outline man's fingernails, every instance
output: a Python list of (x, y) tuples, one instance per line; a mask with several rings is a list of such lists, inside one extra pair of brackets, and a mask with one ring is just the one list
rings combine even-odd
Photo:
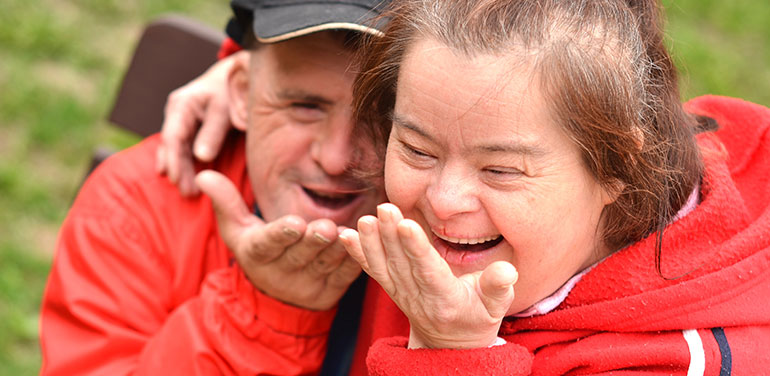
[(208, 160), (211, 156), (212, 153), (210, 148), (209, 148), (205, 145), (196, 145), (195, 150), (195, 156), (200, 159), (203, 160)]
[(319, 233), (317, 232), (316, 231), (313, 235), (315, 238), (324, 243), (330, 243), (330, 240)]
[(288, 237), (295, 238), (299, 236), (300, 234), (298, 231), (292, 228), (286, 227), (284, 227), (283, 230), (284, 234), (288, 236)]

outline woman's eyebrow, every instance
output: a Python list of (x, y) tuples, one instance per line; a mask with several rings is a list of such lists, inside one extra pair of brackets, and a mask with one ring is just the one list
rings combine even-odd
[(490, 153), (508, 153), (517, 154), (535, 157), (539, 157), (548, 153), (542, 148), (536, 145), (524, 143), (514, 140), (509, 140), (509, 141), (491, 144), (486, 144), (473, 147), (480, 151)]
[(392, 122), (396, 126), (405, 128), (410, 130), (429, 140), (430, 141), (434, 141), (433, 137), (431, 136), (417, 125), (402, 117), (397, 114), (392, 113), (390, 117)]
[[(539, 146), (532, 143), (527, 143), (517, 140), (506, 140), (500, 142), (477, 145), (473, 146), (473, 150), (486, 153), (504, 153), (517, 154), (535, 157), (539, 157), (547, 154), (546, 150)], [(394, 126), (405, 128), (416, 133), (422, 137), (430, 141), (435, 141), (433, 137), (418, 126), (410, 121), (394, 113), (390, 116)]]

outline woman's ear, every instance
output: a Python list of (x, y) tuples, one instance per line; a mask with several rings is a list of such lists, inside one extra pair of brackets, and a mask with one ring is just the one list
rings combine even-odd
[(229, 112), (231, 121), (234, 127), (242, 131), (246, 130), (248, 122), (249, 92), (249, 54), (245, 52), (244, 56), (234, 56), (234, 62), (231, 66), (227, 78), (228, 95), (230, 99)]
[(618, 179), (613, 179), (612, 182), (602, 187), (602, 201), (605, 206), (611, 204), (615, 202), (626, 187), (626, 183)]

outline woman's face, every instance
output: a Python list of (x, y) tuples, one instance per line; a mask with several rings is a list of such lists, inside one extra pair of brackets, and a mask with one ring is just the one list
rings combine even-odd
[(515, 299), (507, 314), (518, 313), (551, 294), (572, 276), (609, 254), (601, 242), (600, 216), (603, 207), (614, 200), (595, 180), (583, 164), (578, 148), (549, 116), (547, 101), (542, 97), (530, 66), (511, 55), (480, 55), (469, 57), (454, 52), (442, 44), (430, 39), (422, 39), (413, 44), (404, 58), (399, 77), (393, 123), (385, 164), (385, 185), (390, 201), (400, 207), (405, 216), (419, 223), (457, 276), (481, 270), (494, 261), (504, 260), (513, 264), (519, 272), (518, 282), (514, 285)]

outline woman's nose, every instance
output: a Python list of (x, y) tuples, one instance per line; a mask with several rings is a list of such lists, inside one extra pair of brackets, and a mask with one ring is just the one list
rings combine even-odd
[(448, 166), (441, 169), (441, 172), (431, 184), (426, 193), (427, 198), (433, 212), (437, 219), (444, 220), (448, 219), (459, 214), (475, 212), (480, 209), (480, 202), (478, 198), (478, 190), (474, 180), (464, 169), (458, 166)]

